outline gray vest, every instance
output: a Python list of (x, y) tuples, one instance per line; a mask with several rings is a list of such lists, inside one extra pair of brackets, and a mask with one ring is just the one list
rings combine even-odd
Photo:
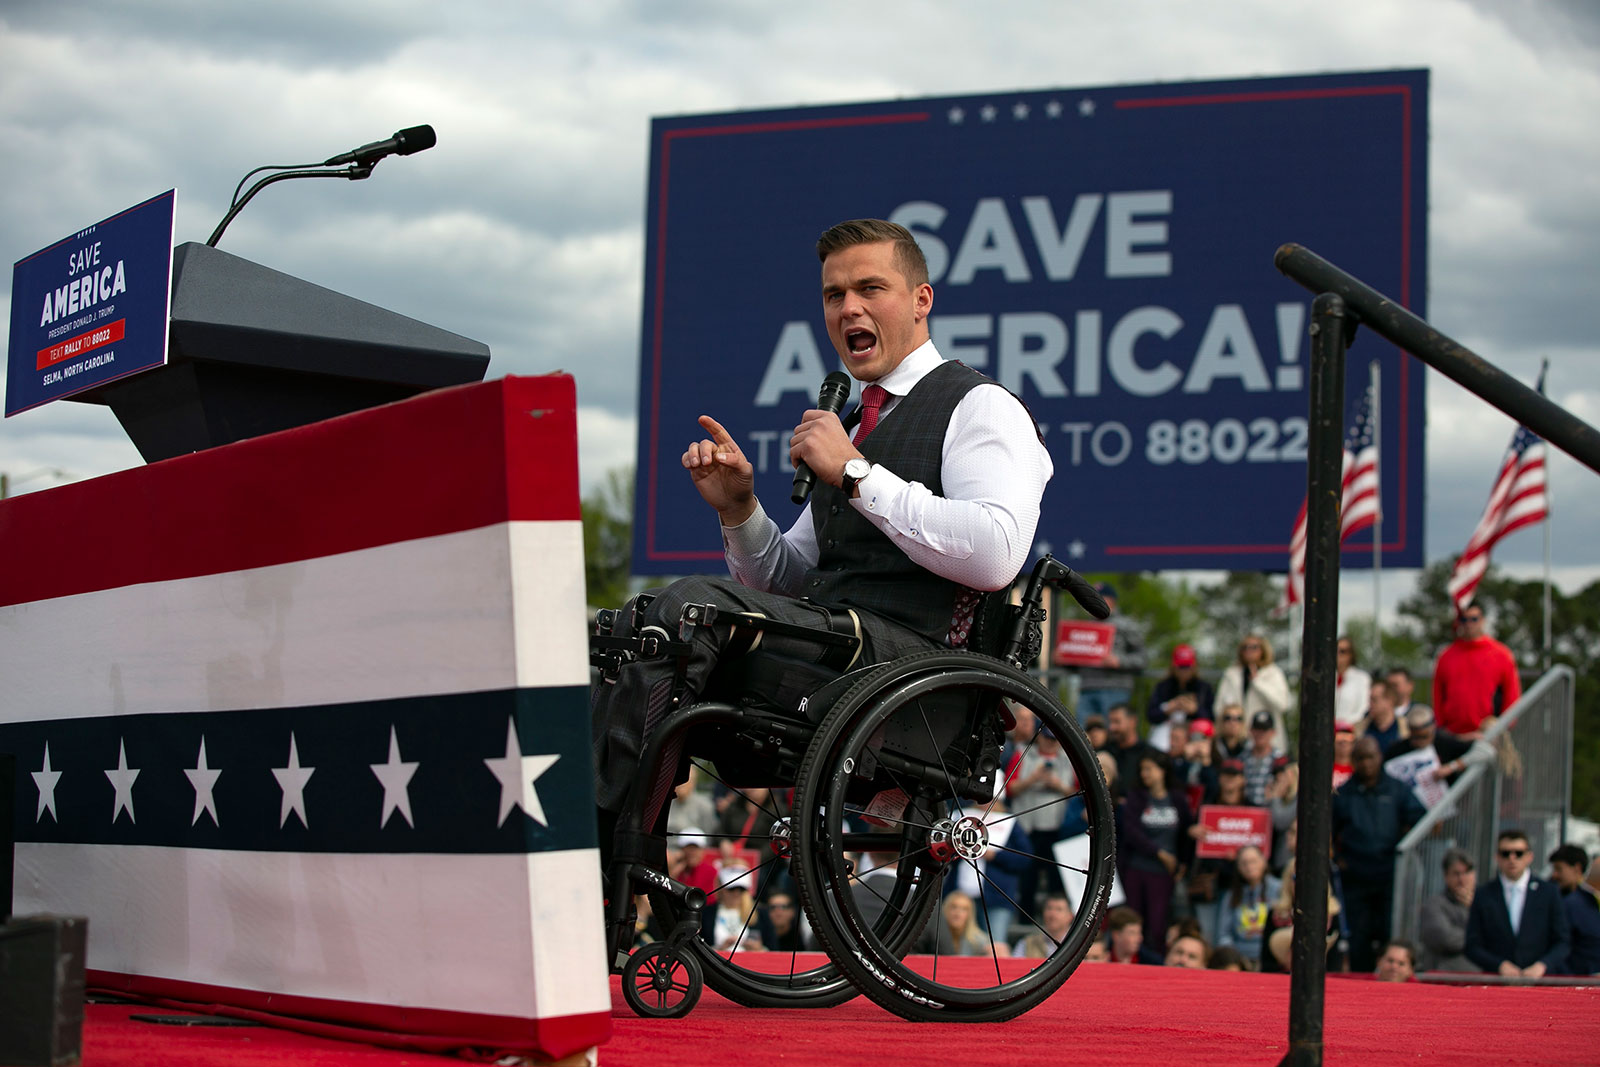
[[(841, 490), (820, 481), (810, 503), (819, 549), (818, 564), (805, 575), (802, 594), (828, 606), (855, 607), (889, 618), (942, 644), (947, 638), (957, 594), (964, 588), (917, 565), (848, 503)], [(859, 449), (871, 463), (882, 464), (902, 478), (924, 484), (933, 494), (942, 496), (942, 449), (950, 418), (959, 402), (972, 389), (991, 380), (958, 362), (946, 361), (926, 375), (879, 423)]]

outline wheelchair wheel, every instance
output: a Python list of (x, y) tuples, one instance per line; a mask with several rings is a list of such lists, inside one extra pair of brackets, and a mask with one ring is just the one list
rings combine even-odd
[(626, 1002), (637, 1015), (648, 1018), (680, 1018), (688, 1014), (701, 996), (703, 979), (699, 965), (693, 957), (672, 952), (664, 943), (658, 942), (641, 948), (630, 956), (622, 971), (622, 989)]
[[(684, 952), (695, 957), (704, 973), (706, 984), (725, 998), (746, 1006), (772, 1008), (828, 1008), (852, 999), (858, 992), (836, 965), (819, 950), (763, 950), (754, 920), (760, 910), (771, 909), (785, 893), (780, 875), (785, 868), (798, 880), (800, 863), (792, 847), (791, 819), (779, 818), (764, 840), (769, 858), (752, 868), (756, 889), (750, 919), (730, 939), (724, 934), (721, 945), (715, 944), (716, 934), (695, 937), (684, 943)], [(919, 887), (909, 881), (892, 894), (895, 903), (874, 924), (883, 943), (903, 951), (925, 926), (938, 898), (937, 887)], [(678, 918), (678, 906), (666, 893), (650, 892), (651, 907), (669, 928)], [(849, 846), (856, 850), (886, 846), (885, 834), (848, 836)], [(800, 922), (801, 893), (789, 892), (795, 924)], [(675, 836), (668, 833), (669, 846)], [(714, 902), (706, 910), (715, 911)]]
[[(796, 820), (802, 894), (817, 936), (852, 983), (877, 1003), (910, 1020), (998, 1022), (1026, 1011), (1048, 998), (1071, 974), (1098, 934), (1114, 866), (1114, 812), (1099, 764), (1075, 718), (1027, 674), (988, 657), (962, 652), (935, 651), (900, 659), (868, 677), (838, 700), (810, 745), (800, 769)], [(895, 871), (895, 887), (910, 882), (930, 888), (936, 897), (945, 875), (960, 864), (969, 867), (986, 893), (994, 884), (979, 861), (991, 851), (1020, 853), (1000, 843), (1015, 816), (993, 810), (1003, 713), (1024, 706), (1059, 739), (1077, 790), (1059, 800), (1060, 805), (1080, 797), (1086, 829), (1082, 862), (1061, 863), (1051, 854), (1023, 853), (1029, 861), (1056, 866), (1063, 876), (1074, 917), (1063, 935), (1051, 935), (1031, 903), (1006, 899), (1024, 929), (1043, 933), (1055, 947), (1047, 959), (1007, 959), (989, 947), (984, 955), (957, 959), (942, 919), (935, 917), (931, 956), (902, 957), (905, 944), (886, 944), (868, 913), (876, 903), (859, 889), (849, 823), (868, 818), (893, 831), (894, 852), (875, 856), (869, 866)], [(1038, 743), (1037, 730), (1023, 750)]]

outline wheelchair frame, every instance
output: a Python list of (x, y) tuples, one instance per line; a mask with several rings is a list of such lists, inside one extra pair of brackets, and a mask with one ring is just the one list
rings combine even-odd
[[(850, 670), (802, 697), (793, 713), (711, 698), (685, 707), (684, 665), (692, 634), (699, 626), (730, 625), (747, 632), (746, 649), (763, 631), (803, 637), (853, 657), (860, 644), (856, 636), (692, 604), (681, 609), (677, 635), (639, 631), (644, 605), (635, 600), (632, 619), (603, 610), (591, 640), (591, 663), (609, 673), (638, 658), (675, 657), (674, 711), (642, 747), (640, 771), (616, 825), (614, 854), (606, 871), (608, 944), (630, 1008), (645, 1016), (678, 1017), (692, 1009), (705, 983), (741, 1004), (772, 1007), (831, 1006), (861, 992), (904, 1017), (917, 1020), (990, 1021), (1011, 1017), (1042, 1002), (1071, 974), (1097, 933), (1114, 863), (1114, 816), (1100, 766), (1075, 719), (1024, 669), (1041, 651), (1044, 589), (1064, 588), (1099, 618), (1107, 614), (1103, 600), (1072, 569), (1045, 555), (1032, 571), (1019, 605), (991, 593), (973, 633), (974, 643), (995, 651), (933, 650)], [(1031, 967), (1004, 965), (994, 951), (993, 984), (972, 986), (939, 979), (936, 938), (933, 973), (906, 958), (939, 902), (945, 873), (957, 863), (978, 867), (989, 846), (989, 828), (1017, 815), (994, 817), (989, 810), (1003, 789), (998, 761), (1012, 706), (1025, 705), (1062, 743), (1077, 780), (1090, 832), (1090, 860), (1075, 872), (1085, 880), (1072, 925), (1049, 958)], [(766, 843), (793, 868), (801, 904), (828, 959), (800, 970), (794, 955), (787, 974), (721, 952), (699, 938), (707, 894), (664, 873), (665, 839), (643, 826), (643, 809), (665, 754), (680, 737), (688, 753), (691, 732), (742, 748), (771, 787), (796, 789), (792, 816), (775, 820)], [(664, 939), (631, 953), (634, 893), (645, 893), (666, 931)], [(866, 857), (892, 855), (893, 884), (873, 902), (859, 892), (875, 870)], [(845, 825), (845, 814), (877, 826), (865, 832)]]

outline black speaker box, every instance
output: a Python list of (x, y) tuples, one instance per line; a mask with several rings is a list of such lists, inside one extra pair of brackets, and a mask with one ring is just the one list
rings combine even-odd
[(81, 1063), (84, 1007), (87, 919), (82, 917), (36, 916), (12, 919), (0, 926), (0, 1063), (8, 1067), (59, 1067)]

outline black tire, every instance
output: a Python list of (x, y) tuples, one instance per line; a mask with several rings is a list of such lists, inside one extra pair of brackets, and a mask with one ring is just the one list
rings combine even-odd
[(648, 1018), (680, 1018), (688, 1014), (699, 1000), (703, 989), (703, 977), (698, 963), (693, 956), (671, 952), (664, 943), (659, 942), (641, 948), (630, 956), (622, 971), (622, 989), (625, 1001), (636, 1014)]
[[(834, 1006), (854, 998), (858, 993), (833, 962), (801, 966), (799, 952), (763, 952), (756, 956), (733, 951), (720, 951), (698, 933), (683, 943), (683, 952), (695, 958), (704, 974), (706, 984), (723, 997), (748, 1007), (773, 1008), (818, 1008)], [(663, 930), (670, 930), (678, 918), (679, 908), (670, 896), (656, 889), (648, 893), (652, 909), (661, 920)], [(764, 906), (773, 891), (769, 865), (757, 870), (758, 906)], [(748, 929), (739, 944), (747, 944), (745, 937), (759, 941), (754, 931)], [(744, 966), (745, 959), (760, 966)], [(708, 903), (706, 908), (714, 909), (716, 904)]]
[[(858, 996), (858, 991), (833, 961), (818, 962), (805, 957), (819, 956), (821, 949), (809, 952), (769, 951), (754, 955), (720, 950), (698, 934), (684, 943), (684, 951), (699, 960), (707, 985), (721, 995), (744, 1006), (766, 1008), (820, 1008), (836, 1006)], [(902, 950), (910, 945), (925, 926), (938, 900), (937, 887), (920, 892), (909, 882), (897, 887), (876, 926), (881, 940)], [(679, 916), (679, 907), (669, 895), (653, 889), (648, 896), (665, 932), (671, 929)], [(757, 906), (766, 906), (775, 893), (774, 858), (756, 868)], [(794, 878), (803, 888), (800, 857), (793, 849), (788, 861)], [(850, 844), (860, 846), (883, 843), (875, 836), (851, 835)], [(810, 915), (802, 887), (796, 900)], [(738, 942), (745, 945), (756, 934), (747, 929)], [(667, 834), (669, 846), (676, 835)]]
[[(816, 935), (852, 983), (875, 1002), (906, 1018), (919, 1021), (1000, 1021), (1025, 1012), (1049, 997), (1071, 974), (1097, 936), (1111, 883), (1114, 860), (1114, 813), (1099, 763), (1074, 717), (1028, 675), (997, 660), (964, 652), (934, 651), (900, 659), (863, 680), (837, 701), (808, 749), (800, 769), (796, 821), (802, 894)], [(864, 917), (851, 888), (853, 869), (843, 815), (861, 813), (863, 796), (899, 788), (909, 799), (897, 818), (900, 842), (897, 867), (900, 880), (931, 889), (933, 898), (952, 863), (971, 860), (936, 858), (954, 846), (931, 838), (936, 823), (971, 815), (980, 823), (985, 804), (973, 795), (995, 791), (979, 747), (998, 747), (996, 724), (1004, 701), (1025, 705), (1056, 735), (1079, 785), (1088, 826), (1089, 858), (1083, 868), (1068, 868), (1083, 878), (1072, 922), (1050, 958), (1034, 962), (992, 960), (994, 965), (946, 965), (941, 981), (937, 940), (930, 967), (927, 958), (902, 959), (904, 943), (888, 944)], [(1019, 918), (1042, 931), (1041, 917), (1019, 903)], [(988, 841), (986, 825), (975, 838), (980, 856)]]

